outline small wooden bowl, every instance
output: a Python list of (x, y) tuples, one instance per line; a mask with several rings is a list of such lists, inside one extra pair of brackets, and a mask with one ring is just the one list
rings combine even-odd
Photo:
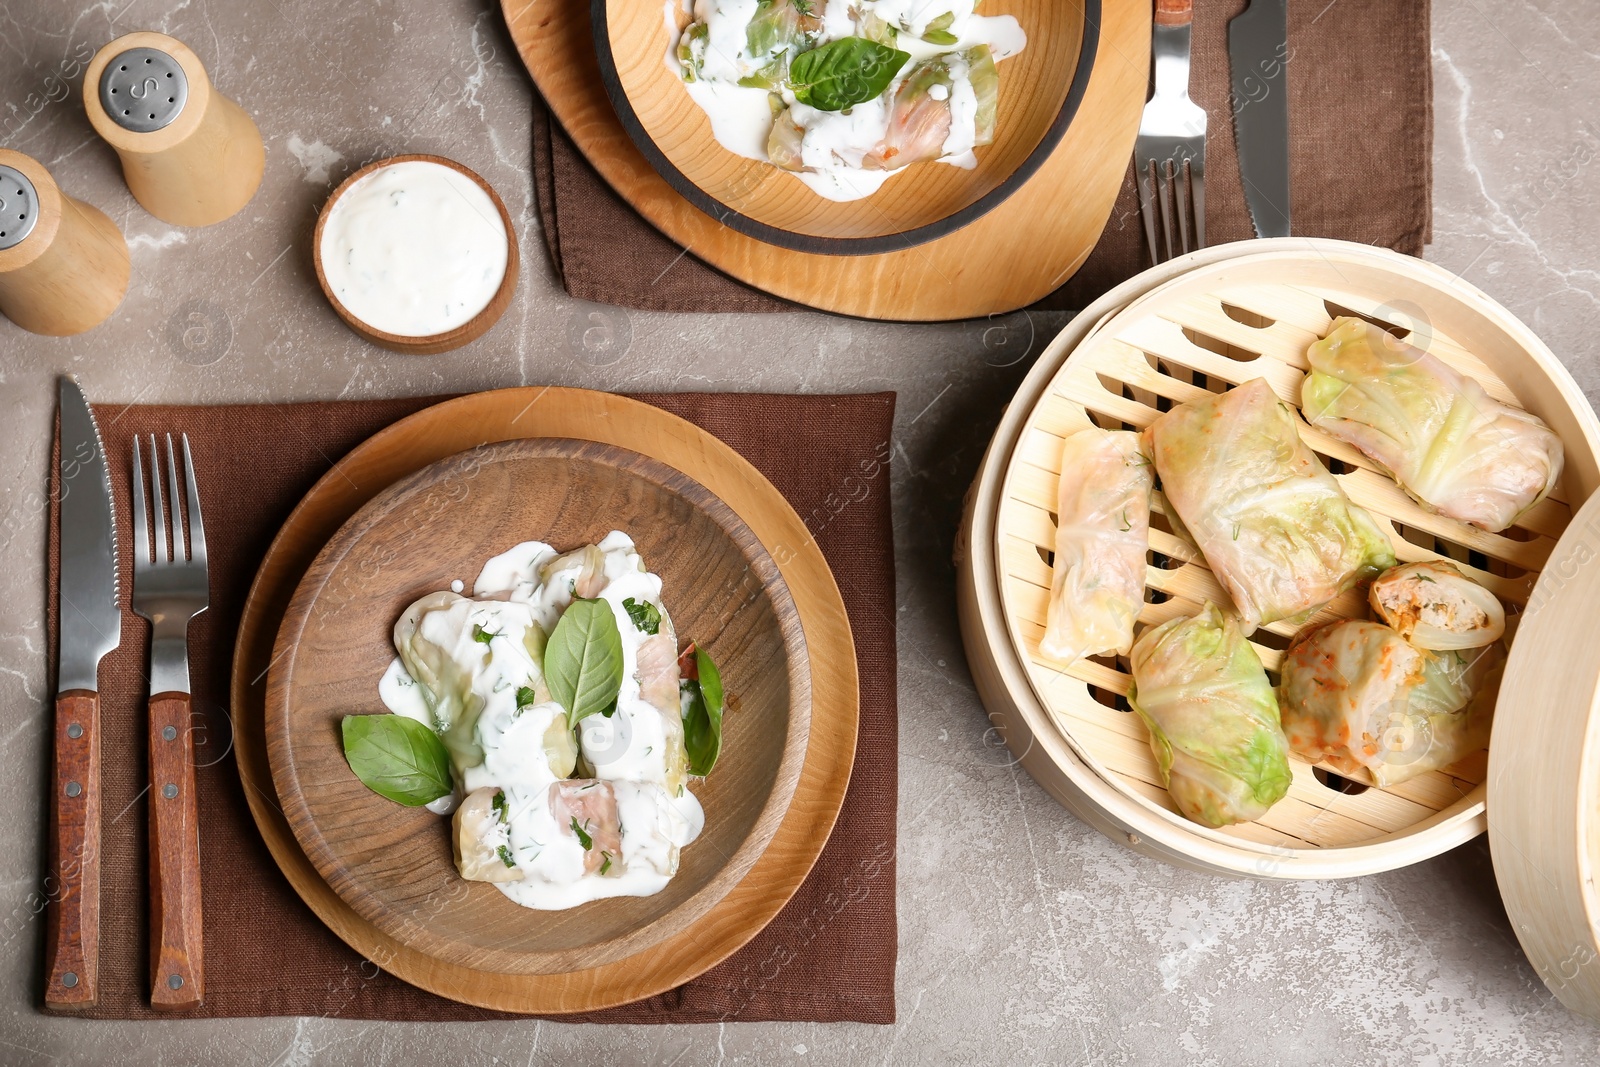
[(844, 204), (827, 200), (770, 163), (741, 157), (722, 147), (713, 136), (710, 121), (684, 90), (680, 77), (666, 62), (669, 45), (661, 5), (620, 0), (591, 0), (601, 78), (622, 125), (645, 158), (683, 198), (732, 229), (777, 246), (814, 254), (865, 255), (892, 252), (946, 236), (986, 214), (1026, 183), (1051, 155), (1073, 121), (1093, 70), (1101, 19), (1100, 0), (992, 0), (982, 8), (985, 15), (1014, 14), (1029, 36), (1025, 51), (1000, 63), (999, 115), (995, 143), (977, 150), (978, 166), (970, 171), (943, 164), (916, 164), (893, 176), (876, 195)]
[[(279, 631), (266, 700), (267, 749), (276, 790), (297, 840), (329, 885), (361, 916), (401, 943), (436, 959), (477, 970), (522, 975), (566, 973), (626, 958), (686, 928), (716, 904), (755, 864), (786, 813), (804, 762), (810, 726), (811, 684), (806, 642), (787, 584), (757, 538), (733, 511), (700, 485), (667, 465), (615, 446), (560, 439), (535, 439), (482, 446), (424, 468), (373, 498), (331, 539), (301, 581)], [(695, 791), (707, 813), (704, 833), (683, 850), (680, 871), (663, 891), (651, 897), (603, 900), (558, 913), (522, 909), (489, 884), (461, 880), (453, 865), (449, 820), (386, 800), (360, 784), (343, 757), (338, 726), (344, 714), (382, 712), (376, 684), (393, 655), (392, 622), (417, 596), (474, 578), (483, 561), (519, 540), (539, 539), (563, 549), (598, 540), (615, 527), (632, 533), (647, 563), (662, 576), (680, 640), (699, 639), (716, 656), (731, 696), (720, 762)]]
[[(469, 168), (446, 157), (424, 154), (405, 154), (378, 160), (359, 169), (346, 178), (331, 194), (320, 212), (313, 237), (312, 256), (316, 277), (324, 295), (339, 316), (354, 332), (376, 345), (400, 353), (422, 355), (442, 353), (471, 343), (492, 328), (508, 307), (518, 282), (520, 262), (517, 235), (504, 203), (490, 184)], [(470, 320), (448, 331), (426, 336), (410, 336), (386, 332), (367, 323), (349, 311), (334, 293), (324, 273), (321, 251), (324, 229), (335, 203), (357, 182), (380, 168), (407, 162), (428, 162), (447, 167), (469, 178), (487, 193), (500, 215), (508, 244), (507, 264), (501, 284), (487, 306)]]

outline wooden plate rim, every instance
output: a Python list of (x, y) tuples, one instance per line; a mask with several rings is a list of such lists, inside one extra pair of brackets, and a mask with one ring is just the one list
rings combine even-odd
[[(236, 757), (247, 802), (271, 854), (290, 884), (321, 921), (355, 951), (402, 980), (439, 996), (487, 1009), (517, 1013), (560, 1014), (603, 1009), (643, 999), (692, 980), (728, 958), (764, 928), (793, 895), (815, 864), (836, 820), (851, 778), (859, 717), (859, 681), (850, 622), (827, 562), (788, 501), (730, 446), (676, 415), (626, 397), (567, 387), (523, 387), (469, 395), (442, 402), (398, 420), (355, 447), (312, 487), (275, 537), (257, 573), (241, 615), (230, 688)], [(546, 396), (583, 416), (588, 439), (622, 445), (662, 432), (678, 438), (680, 450), (725, 462), (728, 490), (717, 492), (771, 549), (779, 542), (788, 550), (773, 556), (794, 597), (812, 654), (813, 721), (797, 795), (767, 852), (728, 897), (680, 935), (619, 963), (556, 976), (501, 975), (448, 964), (412, 950), (361, 919), (318, 875), (288, 829), (266, 766), (258, 677), (251, 678), (250, 654), (264, 625), (277, 630), (266, 614), (282, 586), (297, 581), (312, 552), (296, 556), (292, 541), (300, 525), (317, 525), (318, 508), (357, 510), (339, 502), (366, 492), (345, 473), (385, 447), (408, 447), (440, 459), (453, 449), (429, 448), (434, 427), (458, 421), (475, 426), (478, 442), (536, 436), (519, 423)], [(743, 508), (761, 505), (774, 509), (758, 523)], [(724, 921), (737, 899), (745, 921)], [(520, 409), (515, 416), (499, 409), (514, 397)], [(790, 830), (796, 840), (776, 849), (777, 840)], [(422, 458), (396, 478), (429, 462)]]
[(1083, 0), (1084, 26), (1077, 63), (1062, 107), (1034, 149), (1004, 180), (974, 202), (934, 222), (893, 234), (859, 238), (818, 237), (767, 225), (716, 199), (683, 174), (658, 146), (637, 115), (621, 81), (610, 40), (608, 7), (612, 0), (591, 0), (591, 15), (595, 25), (594, 41), (603, 85), (622, 126), (638, 150), (681, 196), (713, 219), (752, 238), (782, 248), (819, 255), (870, 255), (899, 251), (953, 234), (992, 211), (1032, 178), (1056, 150), (1077, 113), (1095, 65), (1099, 44), (1100, 0)]
[[(636, 451), (577, 439), (540, 437), (486, 444), (435, 461), (390, 485), (362, 506), (322, 548), (300, 581), (280, 626), (267, 679), (266, 713), (267, 755), (276, 791), (297, 841), (324, 880), (361, 916), (388, 935), (440, 960), (505, 974), (556, 974), (617, 961), (675, 934), (713, 907), (747, 873), (767, 846), (793, 796), (810, 726), (810, 686), (807, 649), (803, 632), (784, 624), (785, 618), (798, 619), (788, 587), (766, 549), (734, 511), (687, 474)], [(742, 550), (774, 604), (787, 651), (790, 703), (789, 729), (774, 788), (748, 834), (718, 874), (678, 908), (633, 931), (583, 950), (509, 952), (479, 948), (465, 950), (361, 890), (316, 824), (300, 785), (290, 709), (291, 684), (301, 637), (333, 571), (375, 523), (389, 516), (399, 501), (448, 465), (507, 457), (574, 458), (597, 449), (610, 455), (582, 455), (592, 462), (613, 465), (660, 482), (705, 511)], [(569, 965), (575, 955), (590, 961), (584, 966)]]

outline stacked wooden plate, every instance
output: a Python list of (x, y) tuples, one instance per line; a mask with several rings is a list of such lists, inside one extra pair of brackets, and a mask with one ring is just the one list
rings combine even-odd
[[(585, 390), (528, 388), (471, 395), (437, 405), (402, 420), (355, 449), (311, 490), (268, 551), (241, 620), (232, 687), (237, 756), (251, 810), (278, 864), (313, 911), (352, 947), (396, 976), (440, 995), (487, 1008), (534, 1013), (587, 1011), (634, 1001), (682, 984), (728, 957), (770, 921), (799, 887), (826, 842), (849, 781), (856, 739), (858, 690), (850, 626), (830, 571), (799, 517), (770, 483), (725, 444), (682, 419), (634, 400)], [(707, 848), (688, 847), (678, 878), (658, 897), (607, 901), (560, 913), (530, 912), (454, 874), (447, 827), (437, 818), (366, 793), (343, 764), (336, 726), (344, 711), (376, 710), (376, 680), (389, 658), (385, 632), (408, 600), (463, 576), (515, 526), (511, 539), (592, 540), (612, 520), (633, 526), (642, 549), (655, 544), (663, 568), (713, 583), (678, 582), (675, 615), (746, 664), (716, 774), (706, 780)]]
[[(1600, 862), (1600, 716), (1590, 716), (1600, 678), (1600, 651), (1579, 619), (1596, 578), (1582, 565), (1600, 546), (1600, 500), (1580, 511), (1600, 487), (1600, 422), (1559, 360), (1512, 314), (1466, 282), (1424, 262), (1364, 246), (1322, 240), (1287, 239), (1226, 245), (1175, 261), (1126, 283), (1076, 319), (1034, 367), (992, 442), (969, 500), (961, 544), (959, 595), (964, 639), (981, 696), (1018, 760), (1069, 809), (1117, 841), (1167, 862), (1216, 873), (1274, 879), (1355, 876), (1416, 862), (1491, 830), (1513, 920), (1522, 908), (1540, 918), (1518, 934), (1558, 995), (1590, 1012), (1600, 1012), (1600, 902), (1591, 873)], [(1482, 383), (1491, 394), (1541, 416), (1564, 441), (1567, 466), (1559, 492), (1497, 536), (1424, 513), (1356, 451), (1303, 425), (1302, 433), (1354, 499), (1386, 526), (1401, 560), (1450, 558), (1498, 594), (1523, 624), (1513, 643), (1490, 751), (1388, 790), (1297, 761), (1291, 791), (1261, 821), (1214, 831), (1179, 817), (1161, 784), (1141, 721), (1127, 709), (1127, 661), (1098, 658), (1063, 667), (1038, 652), (1048, 586), (1062, 435), (1087, 424), (1142, 429), (1164, 408), (1264, 376), (1285, 401), (1297, 406), (1307, 347), (1339, 314), (1359, 314), (1403, 335)], [(1153, 525), (1145, 623), (1192, 611), (1221, 590), (1199, 557), (1157, 519)], [(1254, 643), (1270, 671), (1295, 628), (1277, 623), (1257, 631)], [(1360, 598), (1346, 595), (1327, 607), (1322, 617), (1361, 614)], [(1567, 653), (1556, 654), (1556, 634), (1566, 634)]]

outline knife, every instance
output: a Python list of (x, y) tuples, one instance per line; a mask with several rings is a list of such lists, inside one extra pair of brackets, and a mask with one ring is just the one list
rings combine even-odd
[(70, 1012), (94, 1007), (98, 996), (100, 813), (99, 765), (100, 759), (98, 669), (102, 657), (119, 645), (121, 633), (114, 517), (108, 469), (98, 428), (80, 387), (68, 377), (59, 386), (59, 502), (58, 679), (55, 711), (48, 916), (45, 1003), (54, 1010)]
[(1286, 0), (1251, 0), (1250, 7), (1229, 22), (1229, 51), (1232, 87), (1232, 104), (1241, 175), (1249, 209), (1257, 237), (1289, 237), (1291, 204), (1289, 174), (1288, 106)]

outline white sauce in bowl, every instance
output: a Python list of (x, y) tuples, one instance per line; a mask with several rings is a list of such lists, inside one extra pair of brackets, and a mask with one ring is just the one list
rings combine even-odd
[[(760, 73), (770, 56), (752, 55), (746, 29), (759, 10), (758, 0), (664, 0), (663, 10), (669, 45), (664, 59), (675, 75), (681, 75), (680, 45), (686, 40), (682, 25), (686, 17), (705, 27), (705, 41), (694, 48), (699, 74), (683, 82), (686, 92), (708, 117), (715, 139), (728, 151), (750, 159), (769, 161), (769, 138), (773, 131), (776, 108), (788, 107), (787, 115), (804, 131), (800, 154), (805, 170), (787, 170), (825, 200), (847, 202), (871, 196), (902, 169), (886, 170), (862, 165), (889, 133), (890, 101), (921, 62), (940, 56), (953, 57), (952, 86), (939, 86), (931, 94), (935, 100), (951, 100), (951, 128), (937, 161), (966, 169), (975, 168), (977, 96), (961, 53), (978, 46), (987, 47), (997, 63), (1026, 49), (1027, 35), (1013, 15), (978, 16), (974, 0), (813, 0), (821, 24), (813, 42), (818, 45), (861, 34), (860, 21), (872, 17), (897, 28), (894, 46), (912, 57), (882, 95), (841, 112), (824, 112), (798, 103), (787, 85), (775, 90), (738, 83)], [(935, 45), (921, 38), (944, 19), (953, 41)]]
[[(648, 603), (662, 611), (659, 632), (670, 643), (675, 664), (677, 638), (661, 599), (661, 578), (646, 570), (629, 536), (615, 530), (596, 545), (603, 566), (586, 576), (583, 561), (536, 541), (522, 543), (486, 561), (469, 597), (449, 592), (431, 594), (409, 607), (396, 628), (397, 644), (408, 630), (434, 679), (432, 693), (397, 657), (379, 683), (379, 696), (393, 713), (414, 718), (440, 732), (450, 750), (457, 792), (428, 806), (445, 815), (478, 789), (499, 788), (504, 794), (504, 817), (490, 821), (480, 844), (517, 871), (516, 879), (494, 883), (507, 897), (528, 908), (556, 911), (606, 897), (651, 895), (663, 889), (677, 870), (679, 850), (697, 838), (705, 820), (700, 804), (671, 767), (668, 718), (641, 692), (640, 649), (656, 637), (637, 627), (623, 602)], [(591, 775), (572, 779), (554, 770), (548, 746), (550, 731), (570, 733), (560, 703), (524, 698), (543, 693), (543, 645), (573, 599), (584, 591), (608, 605), (615, 617), (623, 655), (623, 680), (613, 715), (591, 714), (578, 725), (577, 747)], [(558, 808), (554, 789), (563, 781), (576, 792), (611, 789), (621, 846), (602, 871), (585, 870), (591, 847), (568, 827), (566, 808)], [(670, 708), (680, 700), (674, 667)]]
[(328, 214), (317, 253), (328, 287), (348, 312), (374, 329), (406, 337), (429, 337), (464, 325), (489, 305), (504, 279), (510, 254), (507, 230), (494, 201), (475, 181), (452, 168), (431, 161), (413, 160), (383, 166), (353, 184), (334, 202)]

